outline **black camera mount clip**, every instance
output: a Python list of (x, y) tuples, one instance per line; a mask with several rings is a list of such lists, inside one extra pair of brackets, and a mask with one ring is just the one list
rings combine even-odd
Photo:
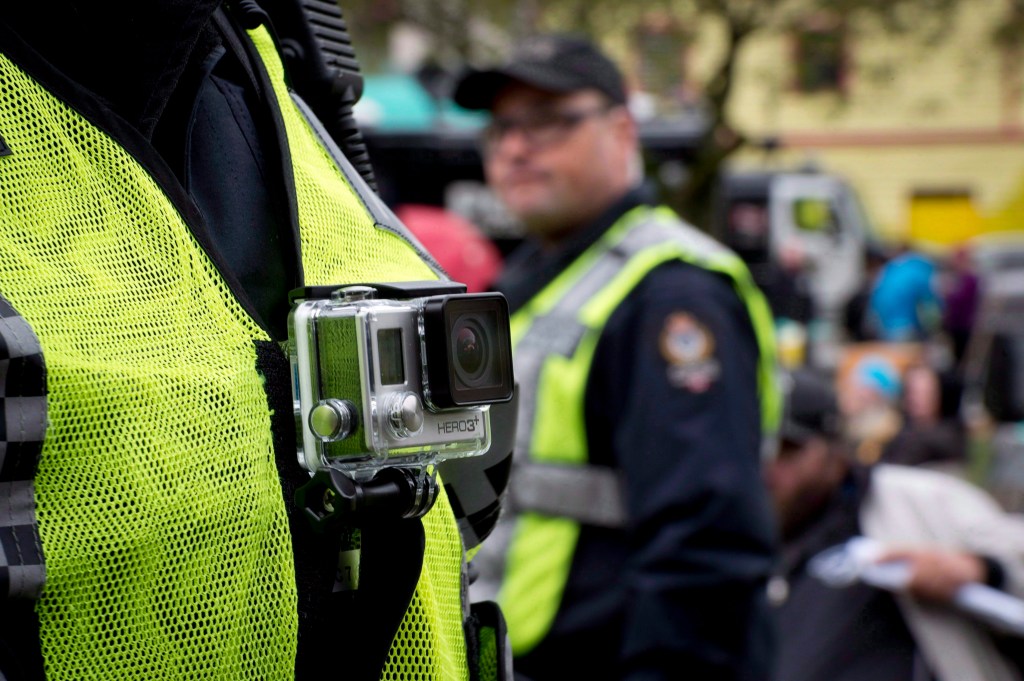
[(359, 481), (338, 470), (327, 467), (318, 470), (307, 483), (295, 491), (295, 502), (317, 532), (327, 532), (340, 528), (363, 526), (378, 521), (420, 518), (430, 510), (438, 495), (438, 482), (432, 470), (393, 466), (383, 468), (368, 480)]
[(338, 291), (349, 288), (365, 287), (373, 290), (373, 297), (400, 300), (437, 295), (461, 294), (466, 292), (466, 285), (446, 280), (430, 280), (390, 283), (359, 283), (342, 286), (335, 285), (329, 286), (309, 286), (297, 288), (290, 291), (289, 296), (289, 302), (294, 303), (298, 300), (310, 300), (331, 298)]

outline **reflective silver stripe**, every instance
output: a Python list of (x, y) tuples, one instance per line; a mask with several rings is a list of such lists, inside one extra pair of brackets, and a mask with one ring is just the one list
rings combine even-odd
[(28, 598), (39, 598), (45, 579), (45, 567), (42, 560), (42, 550), (36, 525), (34, 488), (33, 481), (0, 482), (0, 499), (4, 499), (2, 512), (0, 512), (0, 574), (7, 578), (7, 597)]
[(38, 340), (26, 320), (13, 311), (8, 305), (4, 305), (10, 312), (0, 308), (0, 340), (3, 344), (3, 353), (2, 358), (6, 360), (30, 357), (41, 352)]
[(547, 315), (536, 318), (529, 331), (514, 349), (514, 361), (516, 380), (519, 385), (527, 388), (520, 395), (514, 462), (528, 456), (537, 400), (537, 388), (541, 371), (547, 358), (553, 354), (571, 357), (587, 329), (576, 318), (575, 310), (570, 314), (566, 314), (557, 309)]
[(4, 298), (0, 297), (0, 415), (4, 434), (0, 441), (0, 598), (38, 598), (45, 583), (45, 566), (35, 510), (34, 479), (47, 427), (46, 375), (41, 346), (30, 326)]
[(3, 415), (7, 441), (14, 442), (37, 442), (41, 443), (45, 434), (47, 423), (46, 415), (47, 411), (45, 396), (35, 396), (31, 397), (3, 397)]
[(4, 499), (3, 505), (3, 511), (0, 515), (0, 527), (13, 527), (30, 524), (35, 521), (34, 496), (33, 482), (29, 481), (17, 481), (13, 482), (0, 482), (0, 499)]
[(407, 242), (426, 263), (443, 279), (450, 279), (443, 268), (370, 187), (350, 162), (310, 108), (296, 92), (290, 92), (292, 100), (309, 125), (359, 198), (375, 223), (375, 227), (389, 232)]
[(613, 468), (593, 465), (581, 466), (565, 466), (536, 463), (527, 463), (514, 466), (509, 493), (510, 509), (515, 512), (528, 511), (559, 517), (570, 518), (584, 524), (613, 528), (623, 527), (627, 519), (627, 510), (625, 506), (624, 482), (620, 473)]

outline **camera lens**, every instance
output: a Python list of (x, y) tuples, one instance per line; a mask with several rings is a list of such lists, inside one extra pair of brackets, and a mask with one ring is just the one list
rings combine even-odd
[(486, 351), (481, 336), (473, 326), (478, 326), (468, 322), (467, 325), (456, 332), (455, 341), (455, 355), (459, 365), (459, 370), (471, 378), (478, 375), (483, 367)]
[(477, 319), (470, 317), (465, 317), (457, 321), (453, 336), (456, 373), (462, 381), (470, 384), (479, 379), (486, 369), (488, 356), (487, 337), (484, 329)]
[(425, 398), (429, 407), (436, 411), (511, 400), (514, 385), (512, 371), (508, 308), (504, 297), (497, 293), (438, 295), (427, 299), (423, 306), (422, 337), (426, 375)]

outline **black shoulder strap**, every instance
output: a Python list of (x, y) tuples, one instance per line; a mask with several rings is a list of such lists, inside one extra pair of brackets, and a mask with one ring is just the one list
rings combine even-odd
[(262, 100), (265, 94), (262, 79), (258, 77), (253, 66), (249, 53), (243, 45), (235, 29), (223, 8), (218, 8), (213, 15), (213, 20), (219, 32), (225, 43), (226, 48), (232, 52), (246, 74), (258, 97)]
[(324, 124), (328, 132), (363, 178), (376, 191), (376, 184), (365, 143), (353, 114), (353, 107), (362, 94), (363, 80), (347, 26), (338, 3), (334, 0), (259, 0), (268, 13), (280, 45), (290, 84)]

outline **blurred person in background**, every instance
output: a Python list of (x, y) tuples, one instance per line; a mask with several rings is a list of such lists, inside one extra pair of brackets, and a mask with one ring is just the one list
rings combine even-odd
[(899, 431), (903, 422), (899, 409), (899, 402), (902, 391), (901, 377), (892, 359), (878, 353), (870, 353), (859, 359), (852, 368), (845, 389), (840, 398), (840, 407), (847, 426), (847, 431), (855, 447), (856, 457), (861, 463), (872, 464), (879, 460), (887, 444)]
[(636, 127), (619, 69), (590, 43), (576, 37), (545, 35), (524, 41), (504, 66), (468, 73), (454, 91), (457, 104), (493, 114), (482, 141), (488, 183), (530, 234), (525, 244), (509, 258), (496, 287), (507, 296), (513, 315), (513, 341), (521, 408), (508, 512), (488, 542), (501, 551), (483, 550), (473, 561), (480, 575), (472, 590), (486, 598), (497, 589), (508, 621), (517, 674), (532, 679), (766, 679), (774, 649), (764, 586), (774, 560), (774, 530), (761, 474), (762, 428), (773, 428), (777, 417), (771, 312), (740, 259), (665, 208), (652, 205), (644, 188)]
[(914, 362), (904, 369), (901, 380), (902, 388), (900, 402), (902, 425), (896, 435), (884, 445), (881, 461), (895, 464), (940, 466), (949, 472), (961, 471), (966, 462), (967, 454), (967, 432), (956, 410), (956, 400), (945, 396), (949, 393), (958, 393), (952, 377), (945, 378), (925, 362)]
[[(766, 467), (766, 481), (775, 501), (783, 540), (783, 556), (769, 590), (779, 618), (780, 646), (776, 681), (872, 681), (882, 679), (923, 681), (1020, 681), (1020, 639), (1001, 635), (949, 605), (957, 590), (967, 583), (983, 583), (1019, 596), (1024, 595), (1024, 520), (1003, 510), (981, 490), (959, 479), (935, 471), (892, 465), (863, 466), (854, 461), (831, 382), (807, 370), (791, 374), (785, 402), (779, 456)], [(910, 582), (897, 594), (857, 582), (842, 588), (826, 584), (807, 569), (813, 557), (860, 535), (879, 541), (886, 547), (879, 561), (903, 560), (910, 565)]]
[(810, 289), (809, 262), (803, 247), (797, 239), (792, 239), (779, 247), (778, 252), (765, 268), (765, 276), (761, 286), (776, 319), (788, 320), (807, 326), (815, 317), (816, 312), (813, 297)]
[(944, 275), (942, 329), (948, 334), (952, 347), (954, 360), (958, 365), (963, 358), (977, 316), (981, 290), (980, 278), (973, 268), (970, 250), (965, 244), (954, 249), (949, 259), (949, 271)]
[(847, 338), (850, 342), (859, 342), (877, 340), (878, 336), (869, 319), (868, 311), (872, 292), (882, 268), (889, 258), (888, 253), (882, 245), (874, 241), (868, 241), (863, 255), (864, 275), (861, 286), (855, 294), (846, 302), (843, 312), (843, 323)]
[(774, 316), (780, 366), (790, 369), (813, 363), (815, 358), (809, 356), (808, 328), (816, 315), (814, 300), (810, 290), (809, 261), (802, 245), (794, 238), (780, 246), (776, 255), (763, 271), (764, 275), (760, 284)]
[(900, 253), (882, 266), (872, 289), (868, 303), (868, 322), (872, 327), (873, 334), (883, 341), (908, 342), (927, 340), (940, 328), (942, 301), (939, 294), (935, 263), (928, 257), (904, 245)]

